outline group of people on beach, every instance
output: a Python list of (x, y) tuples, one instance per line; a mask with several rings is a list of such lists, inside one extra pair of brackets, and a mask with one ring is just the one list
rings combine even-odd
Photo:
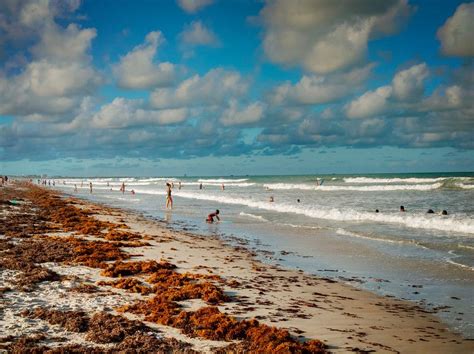
[[(166, 209), (171, 209), (173, 208), (173, 204), (172, 189), (174, 188), (174, 184), (172, 183), (167, 182), (166, 185)], [(217, 219), (217, 221), (221, 221), (219, 216), (220, 212), (218, 209), (216, 211), (211, 213), (207, 216), (206, 221), (208, 223), (214, 223), (215, 219)], [(179, 182), (179, 189), (181, 189), (181, 182)], [(202, 183), (200, 183), (200, 189), (202, 189)], [(225, 188), (223, 184), (222, 185), (222, 191)]]

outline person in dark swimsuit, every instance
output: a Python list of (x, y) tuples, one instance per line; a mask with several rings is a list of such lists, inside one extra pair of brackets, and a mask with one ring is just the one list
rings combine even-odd
[(219, 221), (220, 221), (219, 214), (220, 213), (219, 210), (217, 210), (213, 213), (209, 214), (206, 220), (206, 222), (211, 223), (215, 222), (214, 221), (214, 217)]

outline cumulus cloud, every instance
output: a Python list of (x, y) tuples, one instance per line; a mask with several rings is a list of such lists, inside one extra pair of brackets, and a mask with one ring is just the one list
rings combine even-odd
[(221, 68), (211, 70), (203, 76), (197, 74), (183, 81), (175, 89), (156, 89), (150, 96), (150, 104), (155, 108), (167, 108), (189, 106), (218, 105), (227, 101), (229, 97), (240, 96), (246, 92), (248, 87), (248, 82), (238, 72), (225, 70)]
[[(81, 29), (76, 25), (72, 24), (64, 28), (53, 22), (48, 22), (38, 29), (39, 42), (31, 48), (33, 56), (32, 61), (26, 63), (11, 75), (0, 72), (0, 114), (8, 114), (16, 116), (28, 116), (27, 119), (54, 120), (58, 119), (57, 115), (65, 113), (70, 111), (79, 104), (83, 96), (91, 94), (102, 81), (101, 77), (92, 66), (89, 54), (91, 42), (96, 35), (95, 29)], [(45, 10), (41, 7), (37, 8), (27, 1), (24, 8), (17, 9), (23, 16), (27, 16), (25, 21), (29, 24), (36, 23)], [(51, 9), (47, 5), (44, 9)], [(48, 118), (47, 114), (54, 115)], [(44, 4), (50, 4), (46, 0)]]
[(303, 75), (298, 83), (293, 85), (288, 82), (277, 87), (273, 92), (270, 99), (275, 104), (280, 104), (284, 103), (293, 104), (319, 104), (333, 102), (354, 92), (368, 77), (374, 65), (371, 64), (364, 67), (358, 68), (346, 73), (342, 73), (326, 75)]
[(177, 0), (178, 5), (186, 12), (189, 13), (193, 13), (197, 12), (203, 8), (213, 3), (213, 0)]
[(231, 100), (228, 108), (225, 110), (220, 118), (220, 122), (225, 126), (244, 125), (258, 122), (263, 116), (265, 107), (263, 103), (257, 101), (246, 106), (240, 109), (237, 100)]
[(192, 47), (197, 46), (214, 46), (218, 44), (218, 40), (216, 35), (207, 27), (200, 21), (193, 21), (191, 24), (187, 25), (183, 31), (180, 35), (181, 40), (183, 45)]
[(441, 43), (441, 47), (442, 51), (445, 55), (463, 57), (467, 57), (474, 56), (474, 42), (473, 38), (474, 28), (474, 3), (460, 4), (452, 17), (448, 18), (444, 25), (437, 31), (437, 36)]
[(424, 94), (425, 79), (429, 76), (429, 72), (426, 63), (421, 63), (421, 64), (412, 66), (408, 69), (398, 72), (393, 79), (392, 84), (394, 94), (398, 99), (406, 101), (407, 100), (413, 101), (418, 99)]
[(265, 30), (263, 42), (264, 50), (269, 59), (275, 63), (292, 66), (300, 66), (308, 71), (323, 74), (348, 67), (362, 61), (367, 49), (368, 41), (375, 36), (390, 34), (396, 31), (400, 22), (412, 11), (406, 0), (395, 0), (374, 2), (370, 0), (337, 2), (324, 0), (307, 0), (295, 1), (277, 0), (267, 2), (260, 15)]
[(85, 60), (92, 41), (96, 36), (96, 30), (91, 28), (89, 29), (80, 29), (76, 24), (70, 24), (64, 30), (56, 25), (48, 25), (42, 33), (40, 42), (35, 46), (32, 49), (33, 54), (37, 57), (49, 59), (55, 61), (81, 61)]
[(364, 118), (373, 116), (379, 114), (383, 112), (387, 109), (387, 101), (392, 94), (392, 86), (383, 86), (373, 91), (368, 91), (358, 98), (354, 100), (347, 106), (346, 110), (346, 114), (348, 118)]
[(188, 110), (183, 108), (177, 109), (151, 110), (142, 108), (143, 104), (142, 100), (130, 100), (123, 98), (115, 98), (111, 103), (103, 106), (92, 118), (92, 125), (97, 128), (124, 128), (142, 125), (152, 125), (156, 124), (161, 125), (176, 124), (185, 121), (188, 115)]
[(167, 86), (173, 82), (175, 75), (175, 65), (168, 62), (156, 63), (154, 61), (159, 45), (163, 43), (164, 39), (162, 33), (158, 31), (147, 33), (144, 43), (138, 46), (121, 58), (119, 63), (114, 66), (113, 71), (119, 86), (123, 88), (132, 89), (147, 89), (160, 86)]

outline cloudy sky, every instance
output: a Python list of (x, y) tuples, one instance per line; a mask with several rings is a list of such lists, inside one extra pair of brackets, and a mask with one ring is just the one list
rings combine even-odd
[(270, 1), (178, 0), (161, 1), (139, 0), (1, 0), (0, 5), (0, 173), (17, 174), (47, 173), (51, 175), (195, 175), (466, 171), (474, 171), (474, 3), (437, 0), (410, 1), (400, 0), (280, 0)]

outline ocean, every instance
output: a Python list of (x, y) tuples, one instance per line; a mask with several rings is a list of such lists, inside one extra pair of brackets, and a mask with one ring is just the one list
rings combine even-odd
[[(427, 174), (384, 174), (350, 175), (202, 177), (86, 178), (55, 178), (55, 187), (73, 195), (114, 206), (138, 211), (149, 217), (167, 221), (171, 227), (208, 235), (215, 235), (258, 251), (259, 256), (265, 261), (331, 278), (382, 294), (412, 301), (433, 309), (453, 328), (470, 338), (474, 337), (474, 179), (474, 173), (431, 173)], [(173, 210), (165, 210), (166, 182), (173, 183)], [(221, 223), (207, 224), (204, 218), (216, 209), (220, 209)], [(126, 193), (118, 191), (123, 182), (126, 186)], [(89, 193), (89, 182), (93, 182), (93, 194)], [(441, 215), (441, 210), (446, 210), (449, 215)], [(400, 212), (400, 206), (404, 206), (406, 212)], [(74, 193), (74, 185), (79, 188)]]

